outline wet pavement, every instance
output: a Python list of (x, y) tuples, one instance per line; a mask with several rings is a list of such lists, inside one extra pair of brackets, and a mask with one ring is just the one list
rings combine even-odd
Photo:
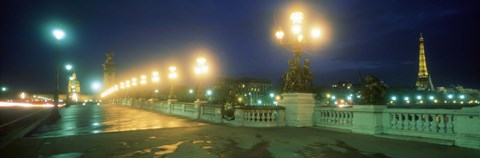
[(30, 133), (27, 137), (50, 137), (65, 136), (85, 134), (92, 134), (110, 132), (129, 131), (136, 130), (155, 129), (164, 128), (185, 127), (200, 126), (205, 124), (180, 118), (168, 116), (157, 113), (135, 108), (116, 105), (73, 105), (67, 108), (62, 108), (60, 112), (62, 117), (61, 119), (55, 122), (44, 125)]
[(410, 141), (390, 139), (365, 135), (328, 131), (311, 128), (284, 127), (280, 128), (248, 128), (206, 124), (201, 126), (156, 129), (135, 131), (115, 132), (59, 137), (47, 137), (41, 138), (37, 137), (20, 139), (13, 142), (4, 148), (0, 149), (0, 157), (164, 157), (183, 158), (187, 157), (202, 158), (244, 158), (259, 157), (268, 158), (272, 157), (285, 158), (307, 157), (330, 158), (383, 158), (387, 157), (410, 158), (449, 158), (453, 157), (476, 158), (480, 156), (480, 150)]

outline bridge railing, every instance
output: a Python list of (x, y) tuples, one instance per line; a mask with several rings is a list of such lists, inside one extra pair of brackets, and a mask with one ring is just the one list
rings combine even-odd
[(372, 105), (357, 105), (352, 108), (324, 107), (317, 106), (314, 110), (314, 126), (329, 129), (337, 129), (358, 133), (378, 135), (401, 136), (415, 137), (433, 139), (439, 139), (449, 141), (456, 145), (460, 146), (480, 149), (480, 107), (465, 107), (461, 109), (412, 109), (390, 108), (382, 105), (378, 106)]
[(234, 117), (235, 115), (235, 120), (229, 122), (230, 124), (243, 126), (254, 127), (273, 127), (284, 126), (286, 125), (285, 120), (285, 108), (280, 106), (247, 106), (243, 107), (239, 107), (235, 108)]
[(434, 110), (430, 109), (386, 109), (384, 112), (384, 133), (397, 135), (401, 135), (423, 137), (441, 139), (445, 139), (454, 140), (455, 132), (455, 126), (454, 126), (456, 114), (459, 110), (452, 110), (438, 109)]
[(259, 106), (237, 107), (234, 110), (234, 115), (233, 119), (226, 119), (221, 106), (208, 105), (197, 103), (174, 102), (158, 101), (151, 101), (143, 99), (122, 98), (108, 101), (109, 104), (125, 105), (145, 109), (162, 113), (207, 121), (217, 123), (224, 123), (236, 126), (261, 127), (270, 127), (285, 126), (285, 108), (278, 106), (274, 107), (270, 106)]
[(352, 128), (353, 124), (353, 110), (349, 108), (324, 107), (315, 107), (315, 111), (314, 115), (315, 119), (315, 126), (319, 127), (334, 128), (344, 129), (348, 129)]

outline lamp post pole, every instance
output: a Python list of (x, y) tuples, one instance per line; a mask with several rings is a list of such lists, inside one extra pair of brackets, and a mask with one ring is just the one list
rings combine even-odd
[[(70, 75), (67, 75), (68, 79), (67, 84), (67, 89), (66, 96), (65, 105), (66, 107), (70, 106), (70, 101), (69, 96), (70, 98), (70, 93), (69, 89), (70, 91), (72, 87), (70, 87), (71, 85), (69, 84), (71, 80)], [(69, 71), (73, 68), (72, 67), (71, 65), (66, 65), (66, 70)], [(67, 74), (69, 74), (68, 72)]]
[(59, 59), (60, 61), (59, 57), (60, 51), (59, 46), (59, 42), (57, 41), (56, 47), (57, 45), (56, 58), (56, 69), (55, 86), (54, 103), (54, 111), (58, 112), (59, 96)]
[(175, 92), (174, 85), (175, 82), (174, 82), (177, 77), (176, 67), (172, 66), (170, 66), (169, 69), (170, 73), (168, 77), (171, 79), (171, 85), (170, 89), (168, 102), (171, 103), (177, 101), (176, 98)]
[(196, 90), (196, 98), (199, 103), (205, 99), (205, 95), (203, 87), (203, 79), (204, 75), (208, 72), (208, 68), (206, 64), (206, 59), (202, 57), (203, 58), (199, 58), (195, 61), (197, 62), (197, 66), (195, 68), (195, 74), (199, 75), (198, 76), (198, 80)]
[(52, 32), (53, 34), (57, 40), (56, 46), (57, 51), (56, 52), (56, 70), (55, 87), (54, 102), (54, 106), (52, 115), (54, 118), (55, 119), (60, 117), (59, 110), (58, 111), (59, 93), (59, 71), (60, 49), (60, 41), (65, 35), (65, 34), (62, 30), (56, 29)]

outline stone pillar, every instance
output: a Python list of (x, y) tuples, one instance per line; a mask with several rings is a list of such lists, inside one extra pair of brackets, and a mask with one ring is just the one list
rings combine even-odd
[(315, 103), (315, 99), (314, 98), (315, 94), (311, 93), (283, 93), (282, 95), (283, 99), (278, 102), (278, 105), (285, 107), (285, 121), (287, 126), (301, 127), (304, 126), (313, 126), (313, 116)]
[(455, 145), (462, 147), (480, 149), (480, 106), (476, 106), (478, 107), (465, 107), (458, 111), (458, 112), (455, 116), (453, 121), (454, 123), (454, 131), (456, 134), (455, 141)]
[(207, 103), (206, 101), (202, 101), (198, 100), (194, 102), (194, 114), (193, 118), (197, 119), (201, 119), (200, 118), (203, 112), (202, 110), (204, 109), (201, 107)]
[(384, 105), (354, 105), (353, 108), (353, 126), (352, 133), (370, 134), (374, 135), (375, 134), (379, 134), (383, 133), (383, 111), (388, 107)]

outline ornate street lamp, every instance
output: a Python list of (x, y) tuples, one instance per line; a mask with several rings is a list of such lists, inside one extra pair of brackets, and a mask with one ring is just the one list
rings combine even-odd
[(206, 74), (208, 71), (208, 67), (206, 64), (206, 59), (202, 57), (203, 58), (198, 58), (196, 61), (197, 64), (194, 70), (195, 74), (198, 76), (198, 80), (196, 90), (196, 98), (198, 102), (205, 100), (205, 96), (202, 83), (204, 74)]
[(170, 72), (168, 76), (171, 80), (171, 85), (168, 100), (170, 102), (175, 102), (176, 100), (176, 98), (174, 86), (174, 81), (177, 77), (176, 67), (174, 66), (170, 66), (169, 69)]
[(320, 29), (316, 28), (312, 28), (310, 32), (311, 38), (306, 38), (303, 24), (304, 16), (302, 12), (294, 12), (290, 15), (291, 25), (291, 31), (285, 32), (281, 30), (277, 31), (275, 35), (280, 44), (292, 50), (294, 57), (294, 61), (289, 60), (289, 70), (285, 73), (284, 78), (285, 83), (284, 90), (286, 92), (312, 92), (313, 84), (312, 82), (313, 78), (310, 69), (310, 61), (307, 59), (305, 59), (304, 66), (301, 66), (301, 57), (303, 53), (303, 45), (308, 42), (310, 42), (309, 39), (315, 39), (320, 37), (321, 33)]

